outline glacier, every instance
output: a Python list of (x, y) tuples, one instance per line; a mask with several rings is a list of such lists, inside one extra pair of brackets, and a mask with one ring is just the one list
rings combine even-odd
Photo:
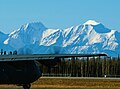
[(117, 30), (110, 29), (104, 26), (102, 23), (94, 21), (95, 20), (88, 20), (88, 21), (83, 24), (82, 24), (65, 29), (54, 29), (45, 27), (41, 22), (27, 23), (29, 24), (22, 25), (19, 29), (14, 31), (9, 34), (5, 34), (1, 32), (0, 33), (0, 39), (1, 37), (0, 44), (0, 49), (2, 49), (8, 52), (11, 51), (17, 50), (18, 52), (18, 54), (79, 54), (86, 53), (84, 54), (90, 53), (88, 54), (95, 53), (105, 53), (109, 55), (110, 56), (118, 56), (120, 52), (120, 32), (116, 31)]

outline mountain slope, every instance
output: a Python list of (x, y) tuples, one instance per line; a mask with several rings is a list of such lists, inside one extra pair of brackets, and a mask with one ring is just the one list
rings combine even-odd
[(29, 23), (31, 24), (26, 24), (22, 26), (21, 27), (21, 28), (16, 31), (13, 32), (9, 34), (9, 36), (4, 42), (4, 44), (8, 44), (12, 47), (16, 49), (19, 49), (27, 45), (35, 44), (39, 44), (39, 40), (41, 39), (43, 31), (46, 30), (45, 26), (41, 23)]
[[(100, 23), (98, 23), (94, 21), (94, 24), (89, 22), (92, 22), (90, 21), (86, 22), (85, 24), (70, 28), (65, 30), (66, 33), (67, 31), (67, 37), (65, 32), (65, 34), (66, 38), (64, 43), (66, 44), (63, 46), (70, 46), (66, 48), (71, 49), (70, 52), (71, 53), (102, 53), (100, 52), (106, 53), (110, 55), (112, 54), (115, 55), (119, 55), (115, 53), (119, 53), (119, 50), (117, 50), (119, 45), (119, 32), (115, 31), (116, 30), (111, 30), (107, 28), (103, 25)], [(118, 36), (117, 37), (115, 33), (117, 33)], [(108, 53), (111, 52), (112, 52), (113, 50), (113, 53)]]
[(4, 41), (8, 38), (8, 34), (4, 34), (3, 32), (0, 32), (0, 49), (3, 49), (7, 51), (14, 50), (14, 48), (13, 48), (8, 44), (4, 44)]
[(20, 54), (29, 54), (33, 53), (46, 54), (57, 54), (74, 53), (78, 53), (76, 54), (83, 53), (106, 53), (109, 55), (113, 56), (117, 56), (120, 52), (120, 33), (115, 30), (109, 29), (105, 27), (102, 23), (97, 22), (93, 20), (90, 20), (85, 23), (81, 25), (75, 26), (65, 29), (53, 29), (47, 28), (41, 23), (32, 23), (26, 24), (22, 26), (17, 30), (13, 32), (11, 32), (7, 38), (0, 41), (5, 44), (3, 45), (8, 45), (14, 49), (14, 50), (18, 50)]

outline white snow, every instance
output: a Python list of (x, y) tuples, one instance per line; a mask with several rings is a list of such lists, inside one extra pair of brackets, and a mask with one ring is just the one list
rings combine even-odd
[[(28, 49), (31, 50), (32, 53), (41, 53), (39, 54), (50, 53), (48, 50), (50, 47), (50, 50), (54, 50), (56, 52), (55, 50), (58, 50), (57, 51), (63, 48), (65, 50), (61, 50), (60, 53), (96, 53), (105, 52), (110, 55), (110, 51), (115, 51), (116, 53), (120, 53), (120, 42), (119, 38), (120, 36), (118, 33), (116, 36), (116, 30), (110, 30), (100, 23), (93, 20), (90, 20), (88, 21), (82, 25), (74, 26), (71, 27), (66, 29), (51, 29), (46, 28), (43, 24), (38, 22), (36, 23), (32, 23), (23, 25), (17, 30), (10, 33), (8, 37), (4, 38), (3, 44), (5, 45), (6, 43), (10, 47), (16, 50)], [(56, 46), (58, 47), (53, 47)], [(98, 25), (99, 24), (101, 25)]]
[(83, 24), (86, 25), (96, 25), (100, 24), (100, 23), (93, 20), (88, 20), (88, 21)]
[(8, 44), (9, 38), (5, 40), (4, 43), (4, 44)]
[(49, 35), (55, 33), (57, 31), (59, 31), (59, 29), (47, 29), (47, 30), (43, 32), (43, 34), (42, 38), (48, 37)]

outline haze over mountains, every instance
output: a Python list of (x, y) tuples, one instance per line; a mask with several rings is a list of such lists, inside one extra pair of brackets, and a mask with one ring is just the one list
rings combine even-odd
[(0, 33), (0, 49), (3, 49), (7, 51), (12, 51), (17, 50), (19, 54), (72, 54), (91, 53), (105, 53), (111, 56), (118, 56), (118, 55), (120, 52), (120, 34), (118, 31), (110, 29), (106, 27), (101, 23), (99, 23), (93, 20), (90, 20), (85, 23), (77, 26), (73, 26), (69, 28), (65, 29), (53, 29), (45, 27), (42, 23), (38, 22), (26, 24), (21, 26), (19, 29), (14, 31), (9, 34), (5, 34), (1, 32)]

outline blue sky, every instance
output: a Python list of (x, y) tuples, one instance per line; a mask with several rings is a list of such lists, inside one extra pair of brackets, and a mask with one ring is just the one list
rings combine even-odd
[(9, 33), (14, 30), (17, 30), (21, 25), (32, 22), (42, 22), (46, 27), (51, 28), (58, 28), (62, 29), (77, 25), (82, 24), (88, 20), (95, 20), (104, 24), (106, 27), (120, 31), (120, 0), (0, 0), (0, 31), (4, 32), (5, 33)]

